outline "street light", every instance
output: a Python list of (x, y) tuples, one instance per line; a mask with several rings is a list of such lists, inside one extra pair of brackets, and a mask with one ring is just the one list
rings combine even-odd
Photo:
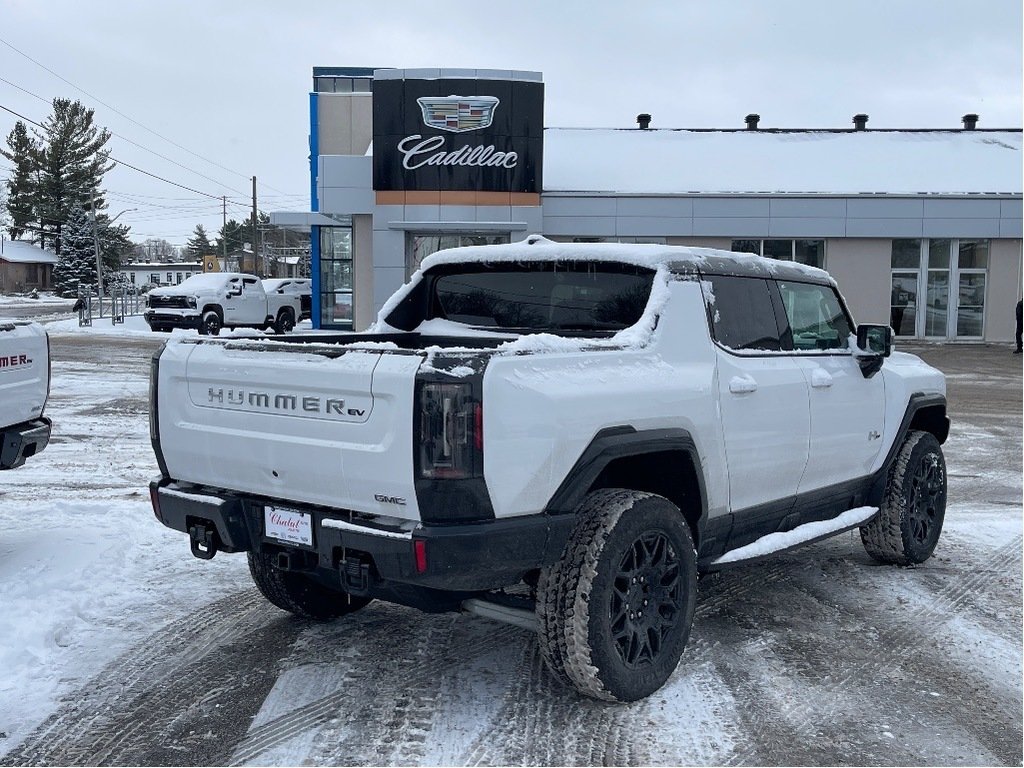
[[(91, 209), (93, 223), (94, 245), (97, 273), (97, 294), (100, 304), (100, 314), (102, 318), (103, 287), (102, 282), (102, 266), (98, 234), (98, 222), (93, 197)], [(127, 209), (122, 211), (103, 225), (105, 229), (110, 227), (116, 219), (125, 213), (139, 210), (137, 209)]]

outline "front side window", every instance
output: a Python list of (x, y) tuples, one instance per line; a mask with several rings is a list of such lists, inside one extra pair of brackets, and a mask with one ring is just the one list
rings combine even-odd
[(702, 282), (714, 337), (717, 342), (728, 349), (778, 351), (782, 349), (779, 330), (771, 298), (768, 281), (758, 278), (713, 275), (705, 277)]
[(848, 349), (851, 325), (839, 301), (835, 291), (830, 287), (816, 284), (794, 283), (778, 281), (778, 286), (792, 334), (793, 346), (795, 350), (819, 350)]

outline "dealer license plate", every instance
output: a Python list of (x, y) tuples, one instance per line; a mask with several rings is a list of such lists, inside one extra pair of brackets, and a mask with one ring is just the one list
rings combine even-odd
[(278, 507), (266, 506), (264, 515), (266, 536), (284, 542), (308, 546), (312, 546), (312, 518), (310, 514)]

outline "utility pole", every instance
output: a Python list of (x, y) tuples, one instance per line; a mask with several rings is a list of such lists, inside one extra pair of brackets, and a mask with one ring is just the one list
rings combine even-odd
[(253, 270), (256, 271), (259, 258), (257, 219), (257, 197), (256, 176), (252, 176), (252, 230), (253, 240), (252, 244), (253, 252)]
[(223, 268), (226, 272), (228, 268), (227, 263), (227, 238), (226, 221), (227, 223), (226, 214), (226, 196), (222, 196), (222, 214), (223, 218), (222, 233), (222, 244)]
[(95, 191), (90, 191), (90, 206), (92, 217), (94, 245), (97, 274), (97, 293), (100, 304), (100, 315), (102, 318), (102, 301), (103, 297), (102, 278), (102, 267), (98, 234), (98, 227), (95, 206)]

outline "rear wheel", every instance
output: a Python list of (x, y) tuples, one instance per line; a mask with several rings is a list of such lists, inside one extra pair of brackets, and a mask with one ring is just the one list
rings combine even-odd
[(291, 331), (295, 325), (294, 317), (291, 311), (287, 309), (282, 309), (278, 314), (277, 318), (274, 324), (274, 329), (277, 334), (284, 334)]
[(688, 638), (695, 608), (697, 570), (695, 549), (689, 528), (678, 508), (662, 496), (626, 490), (604, 489), (590, 494), (581, 506), (576, 525), (559, 563), (543, 572), (537, 589), (541, 652), (554, 675), (587, 696), (614, 701), (635, 701), (657, 691), (675, 671)]
[(252, 580), (266, 599), (279, 608), (302, 617), (320, 620), (332, 619), (358, 610), (371, 602), (371, 598), (353, 596), (339, 589), (333, 589), (322, 584), (306, 574), (281, 570), (275, 566), (272, 555), (250, 552), (247, 557)]
[(943, 524), (947, 493), (946, 469), (941, 448), (936, 438), (930, 433), (916, 430), (908, 434), (892, 466), (879, 512), (869, 523), (860, 529), (863, 544), (869, 555), (880, 562), (902, 565), (922, 563), (930, 558), (937, 544)]

